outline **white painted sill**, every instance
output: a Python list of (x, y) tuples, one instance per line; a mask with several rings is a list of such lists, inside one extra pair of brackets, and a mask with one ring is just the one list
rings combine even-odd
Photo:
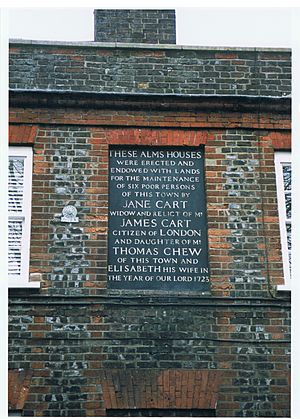
[(291, 288), (291, 286), (289, 285), (278, 285), (277, 287), (277, 291), (292, 291)]
[(41, 287), (41, 283), (37, 281), (35, 282), (17, 282), (9, 281), (8, 283), (8, 287), (11, 288), (24, 288), (22, 289), (29, 288), (39, 288)]

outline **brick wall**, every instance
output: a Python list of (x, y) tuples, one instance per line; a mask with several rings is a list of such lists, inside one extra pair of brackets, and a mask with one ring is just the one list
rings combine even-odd
[[(288, 296), (276, 293), (275, 286), (283, 281), (275, 182), (274, 149), (288, 149), (290, 145), (290, 110), (285, 95), (289, 93), (289, 52), (247, 51), (241, 52), (168, 49), (92, 48), (15, 44), (12, 49), (11, 87), (22, 89), (58, 89), (60, 93), (14, 91), (11, 98), (12, 145), (18, 143), (18, 129), (23, 146), (27, 142), (34, 149), (32, 225), (30, 271), (42, 275), (41, 290), (10, 290), (10, 344), (9, 367), (33, 370), (32, 382), (24, 413), (28, 416), (99, 416), (106, 415), (100, 374), (103, 368), (133, 369), (137, 371), (174, 369), (211, 370), (222, 372), (216, 416), (269, 416), (280, 417), (289, 415), (290, 303)], [(205, 151), (205, 171), (209, 248), (212, 285), (211, 296), (204, 298), (195, 293), (107, 290), (108, 149), (111, 144), (170, 146), (203, 146)], [(223, 98), (201, 97), (106, 95), (64, 95), (64, 90), (106, 91), (136, 93), (221, 93)], [(61, 223), (62, 208), (70, 204), (77, 207), (79, 222), (75, 224)], [(227, 69), (217, 68), (221, 62), (233, 69), (243, 59), (248, 62), (241, 77), (234, 73), (222, 74)], [(211, 88), (202, 84), (213, 63), (215, 67)], [(244, 99), (237, 95), (253, 94), (278, 97)], [(230, 77), (230, 88), (224, 87), (219, 77)], [(155, 79), (160, 66), (163, 80), (160, 86)], [(230, 102), (227, 95), (236, 95), (236, 102)], [(173, 82), (166, 80), (170, 72)]]
[[(105, 414), (99, 370), (103, 368), (214, 369), (223, 371), (217, 412), (218, 416), (268, 415), (285, 416), (289, 411), (288, 386), (289, 380), (289, 302), (271, 298), (274, 284), (282, 282), (282, 271), (276, 201), (274, 188), (273, 143), (276, 138), (286, 143), (286, 134), (264, 130), (260, 132), (241, 129), (209, 131), (144, 129), (53, 125), (39, 127), (34, 144), (33, 208), (32, 221), (31, 272), (42, 273), (43, 283), (39, 294), (16, 293), (11, 296), (10, 368), (33, 369), (32, 387), (25, 408), (25, 415), (99, 416)], [(157, 299), (153, 304), (154, 292), (140, 292), (142, 300), (135, 299), (136, 293), (106, 290), (107, 192), (108, 144), (205, 144), (208, 224), (212, 281), (212, 297), (205, 301), (188, 294), (156, 293)], [(78, 210), (79, 223), (75, 225), (60, 223), (61, 208), (72, 203)]]
[[(213, 295), (226, 295), (234, 297), (259, 296), (273, 292), (274, 286), (283, 282), (275, 181), (273, 136), (267, 131), (259, 133), (241, 129), (228, 130), (215, 132), (167, 129), (95, 128), (72, 126), (44, 126), (38, 130), (34, 147), (31, 259), (31, 272), (42, 273), (46, 281), (44, 292), (66, 295), (101, 293), (106, 286), (106, 277), (108, 197), (108, 144), (178, 145), (195, 146), (205, 143), (205, 153), (208, 232)], [(74, 205), (78, 210), (79, 224), (61, 223), (62, 210), (67, 205)]]
[(128, 10), (124, 9), (108, 10), (103, 9), (94, 11), (95, 21), (95, 41), (100, 42), (112, 42), (135, 43), (162, 44), (176, 44), (175, 14), (175, 10), (144, 10), (134, 9)]
[(71, 300), (27, 298), (26, 302), (15, 299), (11, 303), (10, 316), (11, 335), (10, 368), (32, 369), (33, 375), (29, 398), (25, 405), (25, 415), (62, 416), (98, 416), (104, 414), (100, 371), (104, 368), (128, 368), (137, 370), (150, 368), (165, 369), (182, 369), (223, 371), (217, 410), (217, 416), (264, 416), (289, 417), (289, 351), (288, 346), (290, 321), (286, 303), (275, 301), (253, 302), (249, 305), (243, 301), (230, 302), (212, 299), (206, 302), (188, 299), (174, 302), (165, 298), (153, 303), (149, 300), (110, 299), (96, 302), (89, 299)]
[(282, 97), (291, 94), (291, 56), (289, 50), (274, 51), (261, 49), (235, 50), (209, 49), (178, 47), (169, 48), (164, 46), (138, 48), (130, 45), (126, 47), (102, 46), (90, 43), (79, 46), (45, 44), (36, 42), (16, 41), (11, 43), (10, 66), (10, 89), (47, 89), (75, 91), (126, 93), (147, 93), (191, 95), (197, 94), (218, 95), (253, 95)]

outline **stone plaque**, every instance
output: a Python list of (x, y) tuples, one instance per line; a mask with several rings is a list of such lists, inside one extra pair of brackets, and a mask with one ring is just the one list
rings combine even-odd
[(77, 216), (77, 208), (71, 205), (67, 205), (69, 206), (65, 206), (62, 211), (61, 221), (64, 222), (68, 222), (75, 223), (79, 222), (79, 220)]
[(207, 229), (203, 148), (185, 147), (126, 147), (114, 146), (110, 148), (109, 171), (109, 237), (108, 270), (108, 287), (118, 289), (145, 289), (173, 291), (199, 291), (208, 292), (210, 288), (210, 278), (208, 262)]

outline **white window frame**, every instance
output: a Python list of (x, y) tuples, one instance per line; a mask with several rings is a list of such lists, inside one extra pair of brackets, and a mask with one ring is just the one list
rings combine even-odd
[[(287, 240), (286, 223), (287, 222), (285, 196), (283, 176), (282, 169), (282, 165), (287, 163), (291, 164), (291, 151), (275, 151), (275, 163), (276, 179), (277, 199), (278, 205), (279, 221), (281, 242), (281, 246), (283, 263), (284, 281), (284, 285), (278, 285), (277, 288), (279, 290), (291, 290), (292, 284), (290, 269), (289, 264), (289, 252)], [(292, 193), (292, 187), (291, 189), (291, 195)]]
[(23, 223), (21, 245), (21, 271), (20, 275), (8, 275), (8, 286), (11, 288), (37, 288), (41, 285), (36, 282), (29, 282), (29, 273), (30, 251), (31, 220), (32, 190), (32, 164), (33, 152), (31, 147), (25, 146), (10, 146), (8, 151), (9, 153), (9, 158), (15, 156), (24, 158), (24, 184), (23, 207), (23, 211), (14, 213), (13, 211), (8, 211), (8, 220), (18, 219), (22, 219)]

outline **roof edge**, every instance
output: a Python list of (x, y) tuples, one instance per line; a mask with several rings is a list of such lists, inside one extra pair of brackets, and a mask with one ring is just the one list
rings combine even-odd
[(270, 52), (291, 53), (292, 48), (246, 47), (230, 47), (202, 46), (188, 45), (166, 44), (154, 44), (132, 43), (106, 42), (84, 41), (59, 41), (37, 40), (13, 39), (9, 39), (9, 45), (18, 45), (39, 46), (52, 47), (50, 46), (63, 47), (94, 48), (106, 48), (111, 49), (115, 48), (124, 49), (144, 49), (167, 50), (185, 50), (208, 51), (223, 51), (228, 52), (232, 51), (235, 52), (239, 51), (246, 52)]

